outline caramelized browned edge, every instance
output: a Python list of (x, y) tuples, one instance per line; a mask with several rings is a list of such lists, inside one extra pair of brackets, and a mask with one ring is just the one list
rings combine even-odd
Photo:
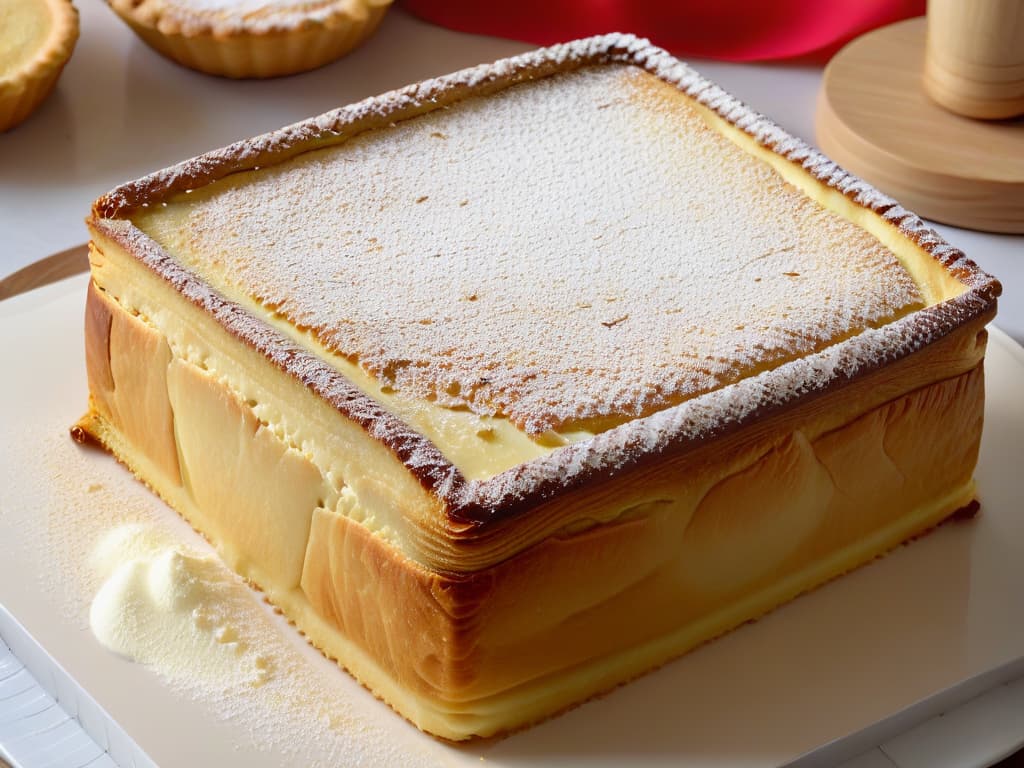
[[(445, 503), (449, 533), (456, 540), (472, 541), (491, 527), (573, 488), (673, 455), (688, 452), (711, 440), (734, 432), (759, 419), (774, 416), (920, 350), (981, 315), (994, 312), (1001, 284), (910, 212), (772, 123), (645, 40), (626, 35), (606, 35), (548, 48), (412, 85), (219, 150), (123, 185), (96, 200), (89, 222), (211, 316), (240, 341), (261, 352), (277, 367), (296, 378), (392, 451), (427, 490)], [(862, 333), (805, 359), (842, 351), (835, 375), (826, 382), (808, 381), (804, 392), (777, 402), (758, 402), (740, 418), (721, 417), (707, 423), (680, 422), (679, 428), (640, 448), (642, 432), (653, 420), (716, 395), (716, 391), (623, 425), (481, 481), (469, 481), (424, 437), (354, 386), (343, 375), (216, 292), (132, 224), (128, 217), (140, 209), (238, 172), (271, 165), (373, 129), (422, 114), (467, 97), (486, 95), (519, 83), (598, 64), (633, 64), (668, 82), (713, 111), (775, 153), (805, 168), (811, 175), (861, 206), (872, 210), (924, 250), (967, 288), (961, 295), (909, 315), (882, 328), (888, 332), (884, 358), (863, 362), (867, 346)], [(756, 397), (789, 369), (789, 363), (756, 377), (730, 385)], [(593, 451), (599, 441), (601, 461), (584, 463), (580, 470), (567, 475), (563, 470), (572, 452)]]

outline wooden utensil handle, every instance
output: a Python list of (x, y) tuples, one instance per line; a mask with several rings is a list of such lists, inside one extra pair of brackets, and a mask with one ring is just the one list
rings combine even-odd
[(29, 265), (5, 277), (0, 280), (0, 301), (59, 280), (88, 270), (89, 266), (87, 245), (83, 244), (52, 255)]
[(1024, 0), (928, 0), (928, 32), (924, 73), (924, 88), (930, 97), (946, 109), (970, 117), (988, 119), (999, 119), (1024, 114)]

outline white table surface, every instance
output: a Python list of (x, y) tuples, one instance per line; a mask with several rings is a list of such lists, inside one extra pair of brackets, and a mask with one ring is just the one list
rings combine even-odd
[[(0, 226), (5, 244), (0, 251), (0, 277), (41, 258), (87, 240), (83, 219), (93, 199), (122, 182), (200, 153), (408, 83), (529, 49), (528, 44), (460, 34), (428, 25), (395, 9), (387, 16), (377, 34), (352, 55), (313, 73), (270, 81), (230, 81), (207, 76), (176, 66), (151, 51), (99, 0), (78, 0), (81, 16), (81, 37), (54, 94), (26, 123), (0, 136)], [(814, 142), (813, 114), (822, 68), (811, 65), (742, 65), (694, 61), (699, 70), (797, 136)], [(1003, 281), (1005, 291), (997, 324), (1019, 341), (1024, 343), (1024, 237), (982, 234), (939, 225), (939, 232)]]
[[(81, 37), (54, 95), (26, 123), (0, 136), (0, 223), (6, 244), (0, 250), (0, 277), (88, 239), (83, 220), (93, 199), (121, 182), (197, 154), (417, 80), (526, 50), (532, 45), (459, 34), (428, 25), (393, 9), (376, 35), (356, 53), (316, 72), (272, 81), (235, 82), (205, 76), (170, 63), (148, 49), (98, 0), (78, 0), (81, 16)], [(822, 68), (812, 65), (742, 65), (693, 61), (702, 72), (794, 134), (814, 143), (813, 115)], [(939, 232), (1003, 282), (1004, 292), (997, 324), (1024, 344), (1024, 236), (991, 235), (937, 225)]]

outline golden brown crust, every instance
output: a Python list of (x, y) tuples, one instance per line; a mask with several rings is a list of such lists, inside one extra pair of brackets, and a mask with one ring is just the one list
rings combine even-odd
[(66, 63), (70, 59), (79, 35), (79, 20), (78, 11), (69, 0), (39, 0), (46, 5), (52, 15), (52, 25), (43, 47), (21, 67), (0, 78), (0, 132), (5, 131), (21, 123), (38, 108), (54, 88)]
[[(978, 368), (885, 404), (809, 443), (767, 436), (749, 450), (765, 454), (752, 464), (718, 482), (697, 502), (670, 497), (639, 506), (624, 520), (550, 538), (501, 563), (471, 574), (438, 574), (409, 561), (351, 520), (319, 511), (312, 530), (302, 584), (307, 599), (321, 618), (376, 659), (403, 689), (449, 713), (486, 712), (503, 693), (550, 684), (557, 699), (560, 674), (572, 667), (601, 664), (685, 626), (694, 626), (767, 583), (778, 583), (810, 563), (822, 562), (852, 542), (866, 540), (893, 523), (893, 510), (913, 508), (931, 495), (968, 483), (981, 434), (982, 371)], [(973, 508), (975, 503), (956, 499), (884, 546), (923, 532), (944, 519)], [(648, 669), (732, 627), (714, 623), (643, 666)], [(939, 423), (943, 433), (927, 456), (910, 444), (919, 431)], [(571, 697), (533, 711), (526, 723), (569, 705)], [(920, 483), (901, 483), (924, 462), (931, 462)], [(816, 474), (836, 491), (818, 492), (810, 479)], [(855, 566), (851, 561), (829, 572), (830, 578)], [(804, 506), (799, 494), (811, 491), (815, 501)], [(875, 484), (868, 496), (863, 495), (865, 478)], [(804, 520), (798, 524), (781, 521), (780, 515)], [(722, 467), (712, 463), (706, 469), (716, 475)], [(853, 453), (860, 463), (844, 460)]]
[[(97, 410), (80, 426), (115, 452), (219, 547), (230, 563), (260, 586), (325, 651), (421, 728), (455, 739), (507, 730), (542, 718), (659, 664), (813, 586), (870, 559), (970, 504), (970, 475), (980, 443), (984, 386), (980, 355), (985, 340), (982, 324), (964, 326), (956, 338), (933, 346), (912, 365), (870, 378), (838, 408), (822, 398), (803, 409), (798, 420), (772, 420), (663, 465), (658, 475), (633, 475), (564, 500), (593, 510), (618, 510), (615, 521), (579, 521), (472, 571), (454, 572), (425, 567), (351, 517), (321, 506), (314, 494), (294, 506), (295, 493), (285, 493), (263, 517), (253, 517), (267, 493), (259, 486), (263, 451), (277, 464), (285, 446), (240, 439), (216, 419), (237, 422), (243, 432), (260, 430), (245, 403), (190, 364), (138, 349), (159, 350), (164, 342), (157, 332), (96, 290), (90, 292), (90, 335), (124, 326), (88, 348), (105, 351), (119, 396), (142, 404), (141, 416), (159, 421), (168, 402), (193, 419), (190, 439), (207, 441), (206, 450), (235, 457), (245, 476), (225, 481), (234, 493), (201, 501), (195, 490), (225, 480), (223, 463), (198, 454), (186, 441), (177, 446), (190, 471), (181, 474), (151, 458), (160, 455), (157, 443), (124, 442), (124, 414), (99, 393)], [(301, 462), (275, 476), (275, 483), (309, 489), (312, 466)], [(303, 547), (282, 546), (281, 524), (303, 533), (297, 517), (311, 520)], [(129, 360), (140, 366), (135, 375), (118, 377)], [(280, 566), (302, 550), (297, 569)], [(163, 380), (166, 391), (157, 397), (152, 383)]]
[(113, 311), (110, 304), (103, 300), (94, 282), (90, 281), (87, 290), (84, 330), (85, 334), (87, 377), (90, 392), (105, 392), (114, 390), (114, 383), (110, 367), (110, 340)]
[[(117, 424), (120, 432), (143, 452), (168, 478), (177, 483), (181, 482), (173, 414), (167, 398), (167, 372), (171, 359), (171, 353), (164, 338), (141, 321), (115, 308), (90, 282), (87, 299), (86, 322), (87, 370), (92, 406), (98, 416), (109, 423)], [(131, 357), (110, 354), (111, 347), (131, 350)]]

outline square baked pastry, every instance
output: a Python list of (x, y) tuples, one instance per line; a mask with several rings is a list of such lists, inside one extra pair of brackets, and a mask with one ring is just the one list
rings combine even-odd
[(570, 43), (414, 85), (197, 158), (118, 188), (94, 203), (86, 328), (90, 407), (73, 434), (100, 442), (215, 544), (224, 560), (263, 591), (315, 644), (415, 725), (448, 740), (487, 736), (527, 725), (637, 676), (977, 505), (972, 477), (982, 429), (985, 326), (994, 316), (1000, 286), (911, 214), (645, 41), (614, 34)]

